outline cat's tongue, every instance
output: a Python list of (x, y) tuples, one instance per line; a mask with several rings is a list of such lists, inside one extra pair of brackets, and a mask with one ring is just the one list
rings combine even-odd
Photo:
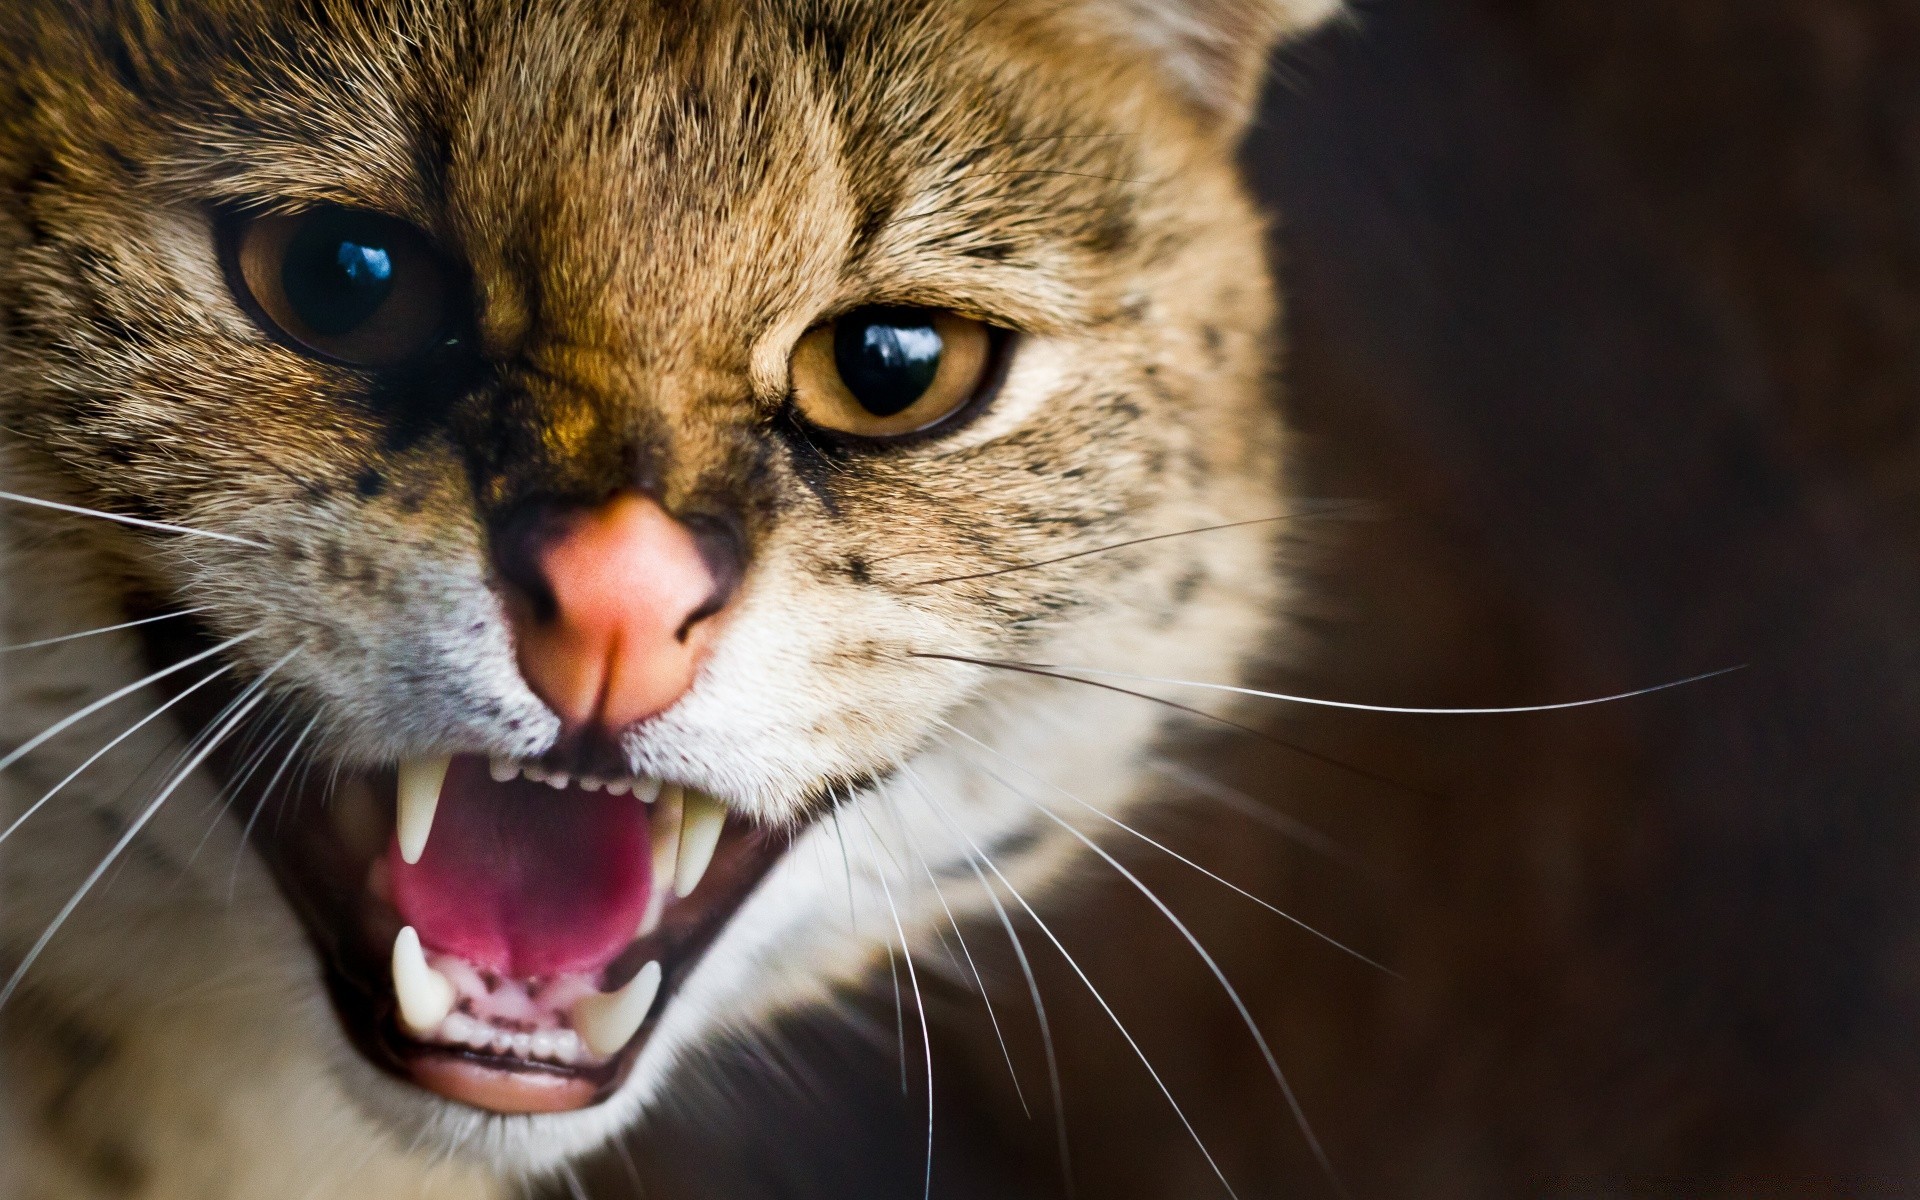
[(613, 961), (634, 939), (646, 909), (650, 882), (649, 824), (646, 807), (634, 797), (555, 788), (525, 779), (496, 783), (482, 760), (461, 756), (449, 770), (424, 854), (414, 866), (404, 862), (397, 840), (389, 848), (394, 903), (403, 922), (414, 927), (427, 949), (457, 956), (482, 969), (520, 980), (598, 971)]

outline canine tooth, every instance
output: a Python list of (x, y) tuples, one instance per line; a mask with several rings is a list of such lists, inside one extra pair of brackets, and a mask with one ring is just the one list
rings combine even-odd
[(727, 813), (725, 808), (712, 798), (698, 791), (686, 792), (674, 886), (676, 895), (683, 899), (690, 896), (700, 883), (712, 861), (723, 831)]
[(578, 781), (578, 785), (581, 789), (590, 793), (600, 792), (606, 785), (602, 780), (589, 776), (583, 776)]
[(427, 963), (422, 945), (415, 929), (408, 925), (401, 930), (395, 941), (392, 954), (392, 974), (401, 1020), (410, 1032), (422, 1036), (429, 1034), (452, 1014), (456, 997), (455, 988), (451, 981)]
[(497, 783), (510, 783), (520, 776), (521, 770), (518, 764), (506, 759), (495, 757), (490, 760), (489, 769), (491, 778)]
[(427, 845), (442, 788), (450, 766), (450, 757), (402, 761), (398, 773), (397, 804), (397, 836), (404, 861), (411, 866), (419, 862)]
[(667, 882), (676, 878), (684, 814), (683, 795), (682, 789), (676, 785), (670, 785), (663, 790), (650, 825), (652, 849), (652, 868), (655, 891), (661, 891)]
[(575, 1005), (572, 1014), (573, 1023), (587, 1046), (595, 1055), (605, 1058), (618, 1053), (636, 1034), (651, 1011), (662, 981), (662, 970), (658, 961), (647, 963), (633, 979), (617, 993), (587, 995)]

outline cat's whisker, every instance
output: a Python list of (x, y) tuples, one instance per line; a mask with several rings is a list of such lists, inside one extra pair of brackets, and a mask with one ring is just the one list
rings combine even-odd
[(8, 502), (95, 518), (130, 526), (216, 540), (262, 550), (271, 550), (271, 546), (265, 543), (229, 534), (170, 523), (138, 518), (0, 490), (0, 502)]
[(1116, 1027), (1171, 1107), (1231, 1200), (1238, 1200), (1237, 1194), (1202, 1137), (1140, 1045), (1107, 1000), (1052, 929), (971, 836), (951, 818), (943, 806), (929, 792), (927, 799), (942, 822), (965, 842), (975, 860), (988, 868), (1052, 944)]
[(234, 669), (229, 665), (219, 668), (206, 677), (194, 683), (150, 712), (96, 751), (40, 798), (22, 812), (0, 835), (1, 845), (43, 807), (82, 774), (113, 750), (191, 695)]
[(1046, 805), (976, 759), (976, 766), (1013, 794), (1027, 801), (1037, 812), (1062, 829), (1109, 865), (1152, 904), (1179, 933), (1206, 965), (1227, 996), (1261, 1053), (1312, 1155), (1337, 1189), (1344, 1191), (1330, 1160), (1312, 1127), (1298, 1098), (1252, 1013), (1217, 961), (1166, 902), (1114, 856)]
[(1084, 810), (1276, 915), (1331, 947), (1376, 970), (1398, 979), (1405, 979), (1402, 975), (1367, 955), (1230, 881), (1113, 815), (1102, 810), (1061, 787), (1048, 782), (999, 751), (943, 719), (940, 725), (1034, 781), (1065, 798)]
[[(906, 1049), (903, 994), (900, 985), (898, 966), (894, 950), (894, 942), (890, 938), (883, 943), (887, 955), (896, 1015), (897, 1059), (899, 1064), (901, 1093), (903, 1097), (911, 1094), (906, 1072)], [(878, 839), (868, 822), (869, 839), (877, 848)], [(903, 939), (900, 943), (902, 954), (907, 950)]]
[(1379, 785), (1437, 803), (1443, 799), (1435, 794), (1278, 737), (1272, 734), (1201, 709), (1147, 693), (1111, 684), (1017, 663), (947, 654), (910, 652), (907, 657), (962, 664), (1076, 684), (1135, 698), (1253, 737), (1307, 759)]
[(205, 608), (197, 607), (71, 634), (1, 647), (0, 654), (36, 649), (85, 639), (136, 628), (205, 612)]
[(53, 738), (79, 722), (120, 700), (139, 691), (152, 684), (233, 648), (258, 635), (262, 630), (258, 628), (189, 657), (168, 667), (160, 669), (101, 698), (60, 720), (0, 759), (0, 772), (5, 770)]
[(1048, 559), (982, 572), (910, 582), (902, 586), (917, 588), (986, 580), (1073, 562), (1130, 548), (1186, 537), (1262, 526), (1302, 519), (1332, 515), (1365, 507), (1367, 502), (1346, 501), (1276, 516), (1225, 523), (1136, 538)]
[(303, 746), (319, 722), (317, 714), (308, 723), (292, 744), (255, 804), (242, 832), (228, 884), (227, 903), (231, 904), (237, 888), (238, 873), (257, 821), (283, 776), (297, 759)]
[(1699, 684), (1749, 669), (1746, 664), (1724, 668), (1657, 685), (1601, 697), (1545, 704), (1501, 707), (1411, 707), (1365, 704), (1265, 691), (1232, 685), (1154, 677), (1108, 669), (1041, 663), (993, 662), (997, 666), (1018, 666), (1068, 674), (1062, 677), (1090, 676), (1125, 680), (1132, 682), (1196, 689), (1323, 708), (1391, 715), (1481, 716), (1541, 714), (1591, 708), (1632, 700)]
[[(996, 891), (988, 882), (977, 858), (969, 854), (966, 860), (991, 905), (1007, 936), (1031, 998), (1040, 1035), (1049, 1082), (1063, 1183), (1069, 1198), (1075, 1193), (1064, 1106), (1064, 1095), (1051, 1026), (1037, 980), (1023, 943)], [(935, 804), (924, 781), (904, 760), (898, 768), (933, 809)]]
[(268, 755), (285, 735), (289, 721), (283, 714), (274, 725), (271, 734), (261, 736), (260, 727), (273, 716), (273, 709), (255, 713), (256, 729), (240, 743), (240, 752), (246, 756), (232, 777), (216, 794), (207, 830), (188, 859), (189, 866), (196, 860), (221, 823), (227, 818), (240, 793), (258, 771)]
[(266, 696), (265, 687), (273, 675), (295, 656), (296, 651), (291, 651), (262, 673), (241, 695), (249, 698), (241, 709), (228, 718), (224, 726), (209, 738), (192, 760), (178, 770), (156, 796), (130, 824), (101, 861), (85, 879), (22, 959), (0, 992), (0, 1010), (4, 1007), (46, 947), (85, 897), (141, 833), (165, 803), (205, 762), (225, 739)]
[(971, 952), (956, 916), (948, 902), (933, 870), (900, 815), (897, 799), (889, 794), (888, 798), (898, 824), (913, 856), (919, 863), (954, 932), (967, 966), (982, 998), (990, 1023), (1003, 1054), (1017, 1098), (1027, 1118), (1031, 1120), (1032, 1114), (1011, 1055), (1011, 1051), (996, 1014), (990, 992)]
[(922, 1036), (926, 1070), (927, 1102), (927, 1126), (924, 1198), (930, 1200), (933, 1160), (935, 1125), (933, 1062), (929, 1022), (924, 999), (918, 981), (916, 967), (892, 893), (886, 879), (886, 872), (882, 870), (875, 873), (888, 907), (892, 922), (899, 940), (916, 1003), (916, 1010)]
[(1369, 868), (1351, 852), (1320, 831), (1291, 815), (1274, 810), (1251, 796), (1185, 764), (1165, 757), (1156, 757), (1147, 762), (1150, 768), (1202, 797), (1269, 829), (1342, 866), (1361, 872), (1370, 872)]
[(835, 840), (839, 847), (846, 887), (850, 932), (858, 937), (859, 929), (852, 872), (849, 853), (844, 830), (840, 820), (840, 805), (836, 802), (829, 811), (834, 828)]

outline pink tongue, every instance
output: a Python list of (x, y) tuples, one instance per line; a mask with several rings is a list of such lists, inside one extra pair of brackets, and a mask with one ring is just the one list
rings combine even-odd
[(647, 903), (650, 881), (650, 840), (646, 809), (633, 797), (555, 789), (528, 780), (494, 783), (482, 759), (456, 758), (445, 783), (426, 851), (417, 866), (404, 863), (396, 840), (389, 848), (396, 908), (429, 949), (452, 954), (511, 978), (530, 979), (562, 973), (599, 971), (620, 954), (635, 937)]

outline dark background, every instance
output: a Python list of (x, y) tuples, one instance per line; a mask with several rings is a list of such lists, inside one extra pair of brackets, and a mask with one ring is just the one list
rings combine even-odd
[[(1912, 550), (1920, 518), (1920, 3), (1899, 0), (1386, 0), (1285, 57), (1247, 163), (1273, 210), (1291, 309), (1290, 418), (1302, 434), (1302, 494), (1374, 501), (1378, 515), (1300, 529), (1299, 644), (1270, 681), (1321, 695), (1413, 704), (1513, 704), (1605, 694), (1744, 663), (1742, 674), (1601, 710), (1541, 717), (1421, 718), (1274, 710), (1270, 733), (1379, 779), (1253, 738), (1206, 739), (1179, 752), (1313, 835), (1199, 796), (1159, 817), (1154, 832), (1212, 869), (1394, 966), (1400, 980), (1366, 968), (1151, 850), (1129, 860), (1190, 924), (1246, 995), (1349, 1195), (1401, 1197), (1833, 1196), (1920, 1194), (1920, 839), (1912, 783), (1920, 777), (1920, 577)], [(594, 1197), (918, 1197), (922, 1187), (925, 1095), (901, 1093), (891, 989), (883, 982), (845, 1014), (783, 1028), (777, 1055), (745, 1046), (710, 1089), (579, 1181)], [(1095, 862), (1045, 912), (1151, 1057), (1242, 1198), (1339, 1196), (1318, 1166), (1251, 1040), (1202, 964), (1144, 900)], [(990, 975), (1034, 1118), (1023, 1117), (978, 998), (954, 989), (934, 994), (937, 1196), (1063, 1196), (1032, 1005), (997, 929), (969, 939)], [(1075, 1188), (1083, 1198), (1226, 1195), (1114, 1027), (1039, 935), (1027, 929), (1062, 1059)]]

